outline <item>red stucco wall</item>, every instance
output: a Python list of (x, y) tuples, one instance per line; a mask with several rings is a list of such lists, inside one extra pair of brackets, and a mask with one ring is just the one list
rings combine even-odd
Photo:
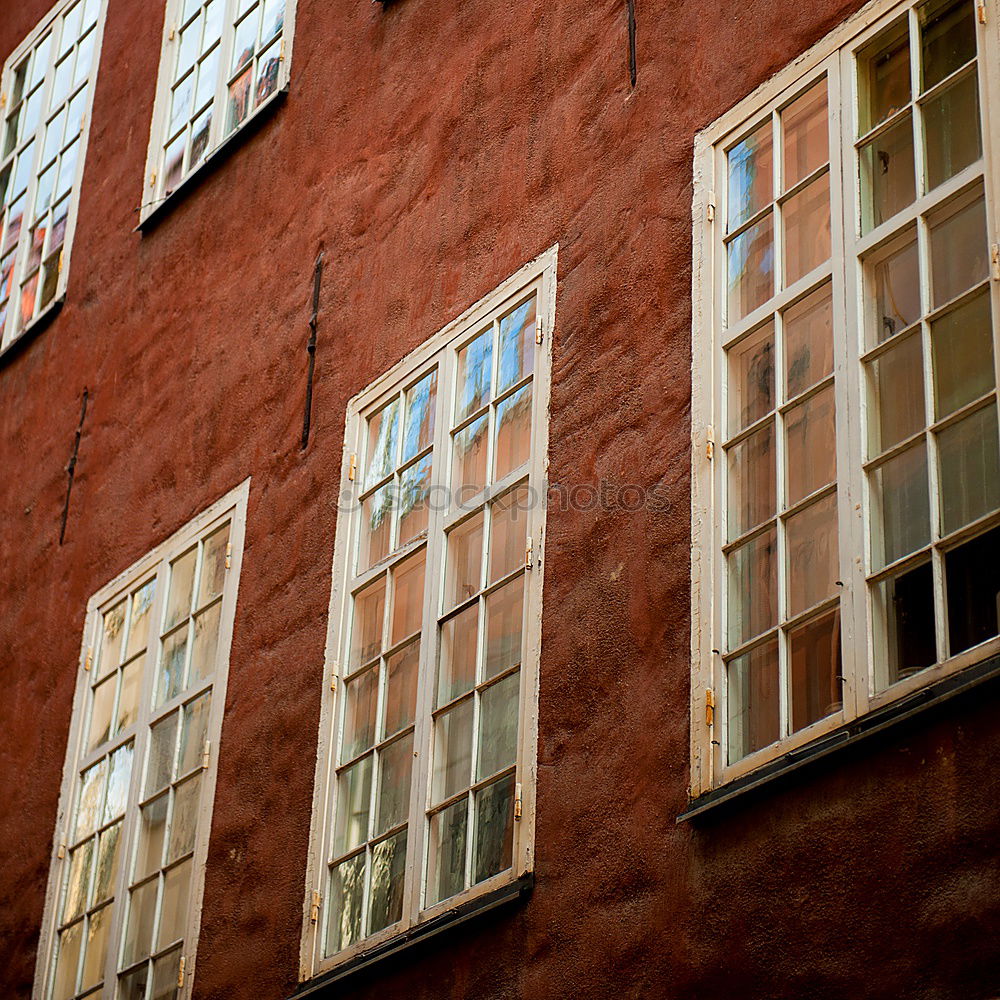
[[(536, 890), (527, 904), (490, 916), (337, 990), (343, 998), (882, 998), (978, 1000), (1000, 992), (1000, 809), (996, 693), (968, 702), (698, 826), (674, 824), (687, 796), (689, 611), (690, 184), (693, 135), (859, 6), (857, 0), (725, 3), (638, 0), (638, 86), (629, 93), (625, 0), (492, 2), (488, 0), (299, 1), (290, 96), (277, 115), (143, 237), (135, 233), (163, 22), (160, 0), (110, 0), (66, 306), (48, 330), (0, 367), (0, 996), (29, 996), (86, 600), (99, 587), (249, 474), (253, 477), (210, 846), (195, 997), (282, 1000), (295, 986), (345, 401), (542, 249), (560, 242), (549, 478), (560, 484), (637, 481), (668, 496), (667, 513), (549, 513), (541, 678)], [(313, 259), (325, 249), (312, 444), (299, 451)], [(4, 59), (47, 9), (51, 0), (2, 0), (0, 54)], [(64, 546), (57, 543), (68, 461), (85, 386), (91, 393)]]

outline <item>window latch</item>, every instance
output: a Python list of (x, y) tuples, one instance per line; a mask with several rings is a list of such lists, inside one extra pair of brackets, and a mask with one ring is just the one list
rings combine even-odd
[(993, 280), (1000, 281), (1000, 243), (994, 243), (991, 248), (991, 270)]
[(310, 922), (313, 924), (317, 924), (319, 917), (319, 912), (322, 899), (320, 892), (313, 890), (310, 912)]

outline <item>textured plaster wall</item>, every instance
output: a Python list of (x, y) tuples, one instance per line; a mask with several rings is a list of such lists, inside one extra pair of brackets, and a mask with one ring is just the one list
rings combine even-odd
[[(687, 796), (689, 611), (690, 179), (693, 135), (853, 11), (858, 1), (716, 3), (638, 0), (638, 83), (629, 93), (625, 0), (396, 0), (390, 5), (299, 0), (290, 96), (280, 112), (144, 236), (135, 233), (162, 28), (160, 0), (110, 0), (66, 306), (50, 328), (0, 368), (0, 996), (29, 996), (87, 597), (248, 474), (253, 477), (207, 872), (195, 998), (282, 1000), (295, 986), (345, 401), (542, 249), (560, 242), (549, 478), (562, 485), (635, 482), (661, 491), (667, 512), (549, 512), (541, 677), (536, 889), (528, 904), (489, 916), (336, 990), (342, 998), (687, 998), (979, 1000), (1000, 992), (1000, 806), (995, 692), (916, 726), (880, 747), (838, 760), (698, 827), (673, 823)], [(325, 250), (312, 443), (299, 451), (312, 263)], [(4, 59), (49, 6), (49, 0), (2, 0), (0, 54)], [(85, 386), (91, 394), (64, 546), (57, 543), (68, 461)]]

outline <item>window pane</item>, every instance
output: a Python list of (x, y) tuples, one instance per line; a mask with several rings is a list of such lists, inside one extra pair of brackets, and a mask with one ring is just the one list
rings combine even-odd
[(439, 717), (435, 723), (434, 756), (432, 782), (432, 802), (437, 803), (469, 786), (471, 777), (473, 710), (473, 700), (470, 697)]
[(771, 119), (769, 118), (749, 136), (727, 153), (728, 169), (728, 231), (733, 231), (772, 201), (773, 193), (773, 136)]
[(881, 343), (896, 333), (916, 323), (922, 315), (917, 239), (913, 236), (903, 245), (894, 247), (872, 265), (871, 274), (875, 303), (875, 331), (869, 331), (868, 344)]
[(398, 399), (395, 398), (368, 420), (368, 447), (367, 470), (365, 481), (366, 489), (384, 478), (396, 468), (399, 415)]
[(95, 841), (91, 839), (69, 853), (69, 874), (62, 918), (62, 922), (70, 921), (81, 915), (88, 904), (88, 892)]
[(728, 319), (730, 326), (764, 304), (774, 293), (773, 215), (769, 212), (765, 217), (732, 240), (728, 247)]
[(484, 691), (481, 698), (479, 744), (476, 780), (481, 780), (515, 763), (517, 748), (520, 671), (511, 674)]
[(448, 534), (448, 548), (445, 590), (445, 610), (449, 609), (478, 593), (481, 587), (482, 575), (483, 523), (484, 516), (481, 511), (460, 524)]
[(826, 173), (821, 177), (815, 180), (784, 203), (782, 212), (785, 232), (784, 251), (784, 286), (787, 287), (829, 259), (831, 251), (830, 204), (830, 175)]
[(876, 614), (881, 624), (883, 641), (885, 645), (886, 683), (891, 684), (931, 665), (936, 661), (935, 622), (932, 569), (929, 561), (916, 567), (895, 575), (875, 585), (873, 592)]
[(148, 641), (150, 617), (155, 591), (155, 579), (153, 579), (133, 593), (130, 626), (126, 654), (126, 658), (130, 659), (146, 648)]
[(987, 278), (989, 255), (985, 201), (981, 198), (946, 218), (932, 222), (930, 228), (931, 255), (934, 306), (940, 306)]
[(403, 461), (408, 461), (433, 443), (436, 414), (437, 392), (437, 369), (434, 369), (406, 392), (405, 404), (406, 416), (403, 444)]
[(840, 614), (839, 609), (818, 619), (814, 619), (789, 632), (789, 649), (792, 695), (792, 730), (797, 730), (842, 709), (841, 674)]
[(530, 383), (502, 402), (497, 407), (496, 419), (497, 423), (494, 465), (495, 469), (494, 480), (500, 480), (526, 463), (530, 455), (531, 437), (532, 387)]
[(947, 553), (945, 559), (949, 643), (952, 656), (998, 635), (998, 602), (1000, 598), (1000, 529), (994, 528)]
[(728, 745), (728, 759), (731, 764), (776, 740), (780, 737), (780, 718), (778, 653), (776, 640), (771, 640), (730, 662), (727, 669)]
[(475, 818), (476, 842), (473, 881), (478, 883), (511, 867), (513, 842), (515, 776), (511, 775), (477, 792), (475, 800)]
[(993, 337), (991, 323), (989, 290), (983, 292), (931, 324), (931, 335), (934, 366), (935, 414), (939, 420), (982, 395), (994, 387)]
[(456, 420), (461, 420), (482, 407), (489, 400), (492, 374), (493, 330), (489, 328), (458, 352), (457, 392), (456, 397)]
[(477, 603), (441, 625), (441, 646), (439, 670), (437, 704), (444, 704), (471, 689), (475, 682), (476, 672), (479, 607)]
[(833, 482), (836, 477), (836, 442), (834, 386), (829, 385), (787, 411), (785, 418), (787, 450), (788, 489), (787, 504), (792, 505), (820, 488)]
[(729, 368), (729, 379), (727, 384), (730, 434), (735, 434), (764, 416), (773, 409), (775, 404), (774, 339), (774, 324), (770, 321), (728, 350)]
[(824, 78), (790, 104), (781, 114), (784, 138), (784, 190), (788, 189), (826, 163), (829, 158), (829, 131), (827, 121), (827, 82)]
[(489, 569), (488, 582), (491, 584), (513, 572), (525, 563), (527, 528), (528, 486), (521, 486), (507, 493), (493, 504), (491, 514)]
[(363, 501), (359, 544), (358, 571), (362, 572), (366, 569), (375, 565), (387, 556), (390, 550), (394, 488), (390, 482)]
[(925, 427), (923, 366), (921, 337), (919, 331), (897, 341), (887, 350), (869, 363), (871, 402), (869, 409), (869, 454), (874, 457)]
[(938, 433), (941, 492), (941, 533), (947, 534), (996, 509), (1000, 504), (1000, 441), (998, 435), (996, 405), (991, 404)]
[(97, 664), (96, 677), (103, 676), (120, 663), (124, 633), (124, 627), (126, 612), (126, 601), (122, 600), (103, 615), (100, 656)]
[(728, 537), (732, 540), (740, 536), (773, 516), (776, 508), (776, 477), (773, 421), (763, 426), (737, 444), (728, 449), (729, 475)]
[(54, 978), (53, 999), (58, 1000), (71, 997), (76, 993), (77, 972), (82, 941), (83, 922), (81, 921), (59, 934), (59, 954)]
[(524, 593), (524, 574), (488, 595), (486, 599), (486, 639), (485, 662), (483, 679), (487, 680), (520, 663), (522, 652), (522, 636)]
[(387, 684), (382, 737), (388, 737), (414, 722), (415, 714), (418, 670), (420, 653), (420, 642), (418, 639), (387, 659)]
[(104, 809), (101, 821), (102, 825), (124, 814), (126, 806), (131, 775), (133, 755), (133, 745), (131, 742), (124, 745), (111, 754), (109, 767), (108, 786)]
[(406, 821), (409, 806), (413, 756), (413, 738), (412, 734), (398, 740), (381, 751), (379, 757), (380, 774), (374, 835), (377, 836), (397, 826)]
[(403, 471), (400, 478), (398, 505), (399, 509), (399, 528), (396, 546), (401, 547), (427, 530), (429, 511), (428, 506), (431, 486), (432, 456), (428, 455)]
[(933, 189), (982, 157), (982, 143), (977, 79), (974, 73), (970, 73), (927, 102), (924, 109), (924, 123), (928, 190)]
[(330, 955), (347, 947), (361, 937), (363, 899), (365, 876), (365, 854), (362, 853), (334, 867), (331, 873), (331, 909), (327, 933), (326, 953)]
[(510, 386), (533, 372), (535, 327), (536, 319), (536, 301), (533, 295), (528, 301), (518, 306), (500, 320), (498, 372), (497, 392), (501, 393)]
[(394, 645), (407, 637), (419, 632), (422, 624), (424, 596), (424, 582), (426, 558), (426, 549), (422, 550), (399, 564), (392, 572), (394, 590), (390, 645)]
[(193, 549), (171, 564), (170, 585), (168, 594), (166, 618), (163, 630), (168, 630), (188, 616), (191, 608), (197, 549)]
[(463, 799), (432, 817), (430, 827), (427, 891), (427, 906), (461, 892), (465, 885), (466, 832), (467, 824), (467, 800)]
[(774, 526), (733, 551), (729, 557), (729, 646), (733, 649), (777, 624), (776, 564), (777, 546)]
[(178, 948), (156, 959), (153, 963), (153, 992), (150, 1000), (175, 1000), (179, 993), (177, 986), (182, 948)]
[(222, 594), (226, 576), (227, 551), (231, 526), (227, 523), (206, 538), (203, 547), (201, 575), (199, 586), (198, 607), (202, 607), (214, 598)]
[(248, 68), (230, 85), (229, 92), (226, 133), (231, 132), (244, 121), (249, 110), (252, 82), (252, 68)]
[(119, 1000), (146, 1000), (147, 994), (148, 965), (144, 964), (142, 966), (119, 978)]
[(140, 825), (139, 842), (135, 865), (134, 880), (142, 879), (152, 874), (159, 869), (163, 862), (163, 853), (168, 805), (168, 796), (164, 794), (142, 808)]
[(371, 897), (368, 933), (374, 933), (399, 921), (402, 915), (407, 839), (406, 829), (375, 846), (372, 851), (372, 874)]
[(347, 761), (373, 746), (375, 741), (375, 718), (378, 690), (378, 667), (376, 666), (345, 684), (345, 693), (344, 733), (341, 760)]
[(386, 579), (383, 575), (377, 582), (356, 595), (354, 602), (354, 618), (350, 660), (352, 667), (358, 666), (370, 660), (381, 652), (385, 612)]
[(148, 796), (165, 786), (172, 779), (178, 720), (178, 713), (174, 712), (165, 719), (151, 727), (151, 738), (144, 794)]
[(87, 746), (88, 750), (96, 749), (110, 737), (112, 716), (117, 688), (117, 676), (113, 676), (94, 688), (93, 697), (90, 730)]
[(904, 107), (911, 100), (909, 44), (907, 25), (904, 17), (893, 24), (865, 49), (859, 60), (859, 89), (861, 93), (861, 132), (866, 132)]
[(915, 184), (912, 118), (908, 113), (900, 122), (862, 146), (860, 151), (862, 192), (862, 230), (867, 232), (889, 219), (914, 201), (916, 191)]
[(194, 850), (198, 821), (198, 812), (200, 803), (201, 775), (197, 773), (192, 777), (178, 786), (175, 791), (167, 863), (172, 863)]
[(839, 578), (837, 512), (836, 494), (831, 494), (805, 507), (786, 521), (786, 541), (788, 556), (788, 615), (793, 616), (836, 594), (836, 583)]
[(80, 987), (82, 991), (97, 985), (103, 980), (111, 918), (111, 907), (107, 906), (92, 914), (89, 922), (84, 962)]
[[(930, 539), (929, 497), (927, 471), (926, 448), (922, 442), (893, 457), (874, 471), (872, 484), (873, 520), (872, 558), (877, 566), (883, 566), (927, 544)], [(881, 536), (876, 529), (881, 526)]]
[(106, 757), (84, 772), (81, 779), (81, 786), (74, 839), (79, 840), (95, 831), (99, 823), (104, 797), (105, 781), (107, 769)]
[(462, 506), (483, 490), (486, 483), (487, 435), (489, 423), (488, 416), (484, 415), (459, 432), (454, 437), (454, 451), (452, 479), (453, 505)]
[(929, 4), (920, 9), (922, 52), (922, 82), (924, 91), (929, 89), (976, 56), (976, 30), (973, 4), (966, 0)]
[(266, 42), (282, 30), (284, 22), (285, 0), (264, 0), (261, 34), (261, 41)]
[(119, 866), (120, 852), (119, 848), (122, 823), (117, 823), (104, 831), (100, 836), (93, 902), (96, 904), (108, 899), (114, 894)]
[(129, 910), (122, 961), (124, 967), (150, 954), (158, 884), (157, 880), (153, 879), (131, 892)]
[(189, 683), (193, 685), (211, 676), (215, 671), (222, 603), (218, 602), (196, 616), (194, 622), (194, 639), (192, 651)]
[(176, 867), (166, 872), (160, 909), (160, 921), (157, 937), (157, 949), (162, 948), (184, 937), (193, 861), (189, 859)]
[(372, 769), (372, 759), (370, 755), (340, 773), (337, 788), (337, 816), (333, 852), (335, 856), (343, 855), (368, 839)]
[(811, 387), (833, 372), (832, 299), (832, 285), (826, 284), (785, 311), (783, 318), (786, 388), (786, 399), (790, 399)]

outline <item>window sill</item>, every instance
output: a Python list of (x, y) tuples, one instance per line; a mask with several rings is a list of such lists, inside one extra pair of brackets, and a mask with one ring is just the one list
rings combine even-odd
[(210, 176), (242, 145), (258, 132), (268, 120), (272, 118), (287, 96), (289, 87), (287, 82), (268, 97), (266, 101), (253, 111), (243, 124), (216, 146), (195, 169), (185, 176), (171, 192), (151, 204), (133, 231), (145, 235), (189, 193)]
[(334, 995), (335, 988), (345, 980), (376, 964), (409, 952), (430, 938), (451, 930), (487, 912), (511, 905), (528, 897), (533, 889), (534, 877), (530, 873), (491, 892), (455, 907), (365, 952), (361, 953), (337, 968), (304, 981), (288, 1000), (302, 1000), (307, 997), (320, 999)]
[(676, 817), (677, 824), (690, 821), (726, 806), (811, 764), (899, 726), (910, 719), (928, 712), (952, 699), (1000, 678), (1000, 655), (995, 655), (919, 689), (910, 694), (855, 719), (834, 731), (791, 751), (751, 772), (690, 801), (688, 807)]
[(38, 336), (48, 327), (62, 309), (65, 299), (65, 292), (62, 292), (53, 299), (28, 325), (19, 335), (0, 350), (0, 365), (4, 365), (18, 356)]

